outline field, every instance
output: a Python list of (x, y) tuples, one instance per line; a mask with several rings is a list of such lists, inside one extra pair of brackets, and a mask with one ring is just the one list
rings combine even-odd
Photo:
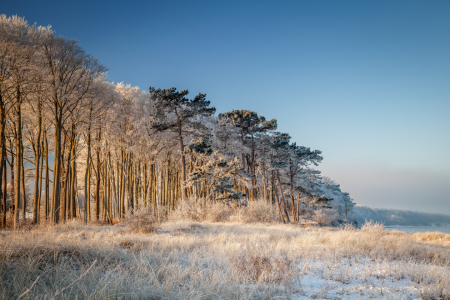
[(240, 218), (225, 222), (192, 221), (184, 215), (184, 221), (177, 221), (172, 218), (153, 228), (146, 227), (143, 231), (134, 223), (120, 223), (114, 226), (94, 225), (82, 226), (79, 221), (70, 222), (63, 225), (30, 227), (17, 231), (8, 230), (0, 232), (0, 299), (51, 299), (56, 295), (56, 299), (365, 299), (450, 299), (450, 235), (435, 233), (408, 234), (384, 230), (380, 224), (366, 224), (361, 228), (304, 227), (292, 224), (286, 225), (274, 222), (264, 223), (252, 223)]

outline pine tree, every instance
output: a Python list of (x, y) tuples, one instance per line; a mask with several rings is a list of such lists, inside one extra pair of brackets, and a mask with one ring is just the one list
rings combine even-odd
[[(259, 116), (255, 111), (240, 109), (242, 110), (234, 110), (220, 114), (219, 115), (219, 119), (228, 120), (236, 127), (240, 130), (240, 137), (243, 145), (247, 145), (251, 150), (247, 153), (241, 152), (242, 159), (241, 163), (244, 168), (247, 168), (247, 170), (251, 175), (255, 175), (256, 171), (256, 145), (255, 136), (269, 130), (275, 130), (277, 127), (277, 121), (273, 119), (266, 121), (265, 117)], [(256, 189), (252, 189), (251, 194), (252, 199), (256, 199)], [(256, 185), (255, 176), (252, 183), (255, 187)]]
[(177, 91), (175, 87), (163, 90), (150, 87), (149, 92), (151, 96), (151, 100), (155, 101), (157, 110), (156, 119), (152, 127), (157, 131), (176, 130), (177, 135), (179, 142), (179, 148), (181, 159), (182, 183), (182, 197), (185, 202), (187, 199), (187, 191), (185, 187), (186, 175), (186, 166), (184, 150), (184, 138), (186, 134), (194, 130), (202, 130), (202, 125), (193, 119), (204, 116), (208, 116), (215, 113), (216, 109), (209, 106), (211, 102), (206, 100), (206, 94), (199, 94), (192, 99), (186, 98), (189, 90)]

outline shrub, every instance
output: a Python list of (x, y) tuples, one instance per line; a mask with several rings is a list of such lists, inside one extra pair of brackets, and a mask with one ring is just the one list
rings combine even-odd
[(384, 224), (382, 223), (372, 221), (374, 220), (367, 221), (366, 219), (366, 222), (362, 225), (361, 230), (368, 231), (368, 230), (375, 231), (383, 231), (384, 229)]
[(228, 220), (232, 212), (230, 207), (225, 204), (218, 202), (205, 201), (205, 199), (200, 199), (196, 201), (191, 199), (178, 205), (178, 206), (172, 213), (171, 211), (170, 219), (175, 220), (180, 220), (200, 222), (203, 221), (220, 222), (224, 222)]
[(279, 221), (278, 215), (276, 209), (273, 205), (262, 200), (256, 201), (249, 201), (247, 206), (241, 207), (237, 207), (234, 209), (234, 213), (230, 220), (235, 221), (246, 223), (271, 223)]
[(158, 216), (158, 212), (149, 207), (137, 210), (132, 213), (127, 214), (127, 218), (124, 220), (124, 224), (128, 226), (129, 230), (132, 231), (142, 233), (152, 233), (156, 231), (160, 226), (160, 217)]
[(339, 217), (336, 211), (331, 209), (323, 209), (315, 211), (313, 218), (315, 221), (322, 225), (333, 225), (337, 223), (339, 219)]

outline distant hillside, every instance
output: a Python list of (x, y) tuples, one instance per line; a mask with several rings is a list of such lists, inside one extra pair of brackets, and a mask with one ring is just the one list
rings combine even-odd
[(421, 226), (449, 226), (450, 222), (450, 215), (427, 213), (412, 211), (401, 210), (385, 209), (377, 209), (364, 206), (356, 205), (353, 209), (352, 217), (361, 225), (367, 220), (372, 220), (378, 222), (382, 222), (386, 225)]

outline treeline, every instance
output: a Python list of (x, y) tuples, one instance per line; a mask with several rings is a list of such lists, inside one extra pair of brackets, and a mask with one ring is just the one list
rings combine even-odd
[(322, 160), (321, 152), (291, 143), (289, 134), (277, 132), (277, 120), (267, 120), (251, 110), (235, 110), (217, 115), (204, 93), (189, 99), (187, 90), (178, 91), (174, 88), (163, 90), (150, 87), (148, 92), (121, 83), (115, 84), (108, 81), (106, 75), (107, 69), (87, 53), (73, 40), (58, 36), (48, 27), (31, 26), (23, 18), (0, 15), (0, 22), (0, 175), (2, 228), (6, 225), (8, 209), (15, 229), (30, 216), (34, 224), (46, 220), (53, 224), (79, 218), (85, 223), (95, 220), (112, 222), (142, 207), (162, 208), (166, 211), (173, 210), (183, 201), (221, 201), (234, 205), (246, 205), (247, 201), (264, 200), (276, 205), (282, 222), (296, 222), (305, 209), (333, 208), (344, 218), (354, 205), (348, 193), (342, 192), (337, 184), (314, 169)]

